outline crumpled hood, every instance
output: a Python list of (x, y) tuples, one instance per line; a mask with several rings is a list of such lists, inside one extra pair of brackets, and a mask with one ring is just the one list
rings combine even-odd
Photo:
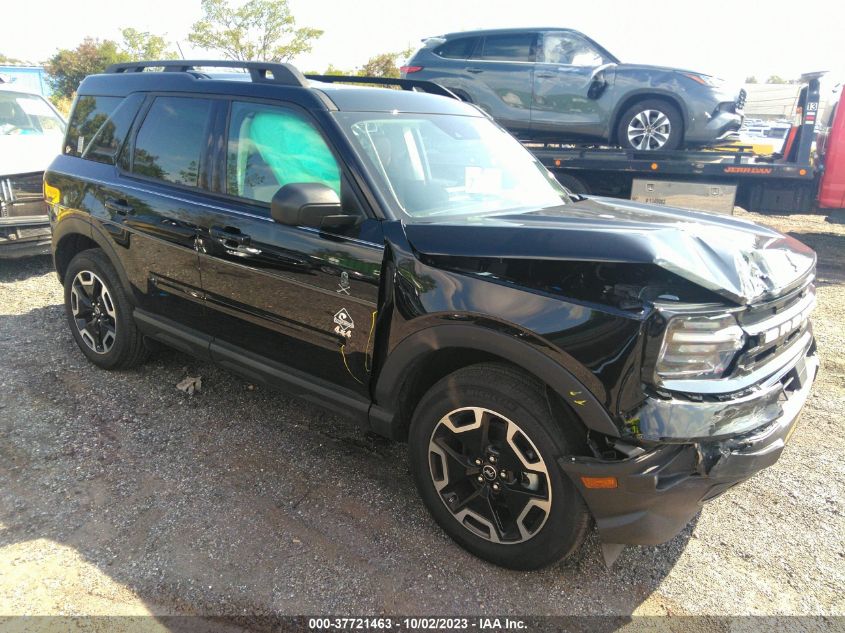
[(408, 224), (405, 228), (410, 243), (418, 252), (433, 256), (447, 256), (570, 260), (646, 264), (653, 264), (741, 305), (778, 295), (797, 285), (814, 269), (816, 258), (814, 251), (794, 238), (743, 220), (613, 199), (590, 197), (577, 202), (532, 212), (478, 217), (427, 224)]
[(22, 134), (20, 135), (0, 135), (0, 176), (44, 171), (61, 151), (63, 139), (60, 134)]

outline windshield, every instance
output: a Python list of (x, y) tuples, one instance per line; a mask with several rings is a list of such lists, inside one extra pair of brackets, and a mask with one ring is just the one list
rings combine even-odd
[(45, 100), (39, 96), (5, 91), (0, 91), (0, 136), (23, 135), (54, 135), (63, 137), (65, 124)]
[(412, 220), (427, 221), (436, 216), (492, 214), (558, 206), (570, 200), (566, 191), (541, 164), (510, 135), (487, 118), (449, 115), (420, 114), (342, 113), (334, 114), (386, 199), (403, 216)]

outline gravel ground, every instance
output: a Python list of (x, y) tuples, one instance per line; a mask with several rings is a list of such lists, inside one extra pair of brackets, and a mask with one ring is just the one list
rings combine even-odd
[[(61, 289), (46, 258), (0, 264), (0, 614), (363, 614), (745, 614), (845, 615), (845, 442), (840, 414), (845, 408), (845, 225), (827, 223), (822, 216), (766, 217), (761, 220), (803, 240), (819, 251), (819, 305), (814, 320), (823, 360), (822, 371), (798, 429), (779, 463), (709, 504), (694, 523), (672, 541), (659, 547), (627, 548), (611, 571), (603, 567), (595, 535), (569, 562), (534, 573), (508, 572), (480, 561), (455, 546), (430, 519), (414, 491), (404, 445), (387, 442), (306, 403), (250, 385), (221, 370), (174, 352), (162, 351), (141, 369), (109, 373), (91, 367), (74, 345), (63, 317)], [(187, 376), (202, 376), (202, 392), (190, 397), (174, 387)]]

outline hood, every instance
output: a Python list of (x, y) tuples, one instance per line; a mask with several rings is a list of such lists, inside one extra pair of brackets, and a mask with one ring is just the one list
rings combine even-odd
[(23, 134), (21, 135), (0, 135), (0, 176), (44, 171), (61, 151), (63, 137), (59, 134)]
[(704, 76), (711, 76), (706, 73), (702, 73), (697, 71), (673, 67), (669, 67), (654, 65), (627, 63), (620, 63), (616, 65), (617, 70), (626, 70), (649, 71), (656, 72), (679, 73), (686, 73)]
[(435, 224), (407, 224), (407, 239), (416, 250), (426, 255), (653, 264), (741, 305), (776, 296), (800, 284), (814, 268), (816, 259), (814, 251), (797, 240), (753, 223), (731, 218), (606, 198), (584, 198), (579, 201), (552, 208), (523, 213), (476, 217)]

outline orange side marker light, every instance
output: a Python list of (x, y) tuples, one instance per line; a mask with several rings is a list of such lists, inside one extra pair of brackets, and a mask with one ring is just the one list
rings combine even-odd
[(581, 480), (586, 489), (614, 489), (618, 488), (618, 482), (616, 477), (594, 477), (582, 476)]

